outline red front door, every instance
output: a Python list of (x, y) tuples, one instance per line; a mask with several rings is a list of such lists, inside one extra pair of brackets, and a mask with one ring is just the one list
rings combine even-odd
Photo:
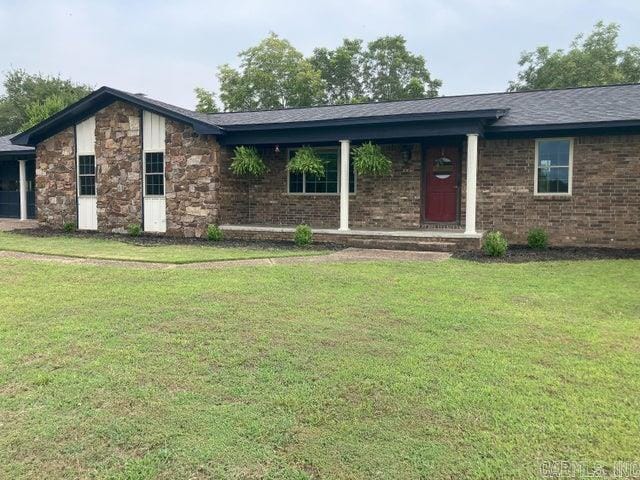
[(425, 186), (425, 220), (435, 222), (452, 222), (456, 220), (457, 216), (458, 176), (460, 152), (458, 147), (427, 147), (426, 153)]

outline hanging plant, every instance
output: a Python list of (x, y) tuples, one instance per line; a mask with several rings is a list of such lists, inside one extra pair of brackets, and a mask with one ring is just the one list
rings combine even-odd
[(260, 177), (266, 173), (268, 169), (255, 147), (236, 146), (234, 150), (234, 154), (230, 168), (235, 175)]
[(288, 164), (288, 170), (293, 173), (300, 173), (298, 174), (306, 173), (321, 178), (325, 176), (325, 161), (317, 155), (313, 148), (307, 146), (303, 146), (296, 151), (293, 157)]
[(382, 176), (391, 174), (392, 162), (383, 152), (380, 146), (369, 141), (357, 147), (353, 148), (353, 161), (355, 170), (358, 174), (365, 175)]

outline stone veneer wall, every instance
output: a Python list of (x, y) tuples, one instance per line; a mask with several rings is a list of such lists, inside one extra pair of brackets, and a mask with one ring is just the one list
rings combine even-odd
[(96, 141), (95, 148), (97, 173), (96, 178), (97, 210), (98, 230), (103, 231), (124, 233), (128, 224), (142, 224), (142, 213), (141, 138), (140, 133), (141, 113), (138, 107), (120, 101), (116, 101), (103, 109), (96, 113)]
[[(548, 230), (553, 244), (640, 247), (640, 135), (576, 137), (574, 146), (573, 193), (570, 197), (534, 197), (535, 139), (480, 139), (479, 146), (477, 226), (479, 230), (501, 229), (512, 243), (524, 243), (529, 228), (542, 227)], [(339, 195), (299, 195), (287, 193), (286, 148), (278, 155), (270, 148), (262, 151), (270, 172), (262, 179), (241, 179), (230, 173), (231, 149), (219, 146), (213, 137), (197, 135), (190, 127), (167, 120), (166, 163), (167, 228), (170, 235), (201, 236), (209, 223), (292, 225), (307, 223), (316, 228), (337, 228), (339, 220)], [(98, 210), (99, 230), (123, 231), (129, 223), (142, 223), (142, 201), (140, 111), (131, 105), (117, 101), (96, 114), (96, 143)], [(421, 147), (415, 143), (411, 161), (406, 163), (401, 160), (401, 145), (384, 146), (394, 163), (393, 176), (380, 178), (358, 177), (356, 193), (350, 196), (350, 225), (355, 228), (416, 228), (420, 226), (421, 208)], [(56, 228), (76, 219), (76, 197), (74, 133), (72, 126), (41, 142), (36, 148), (36, 195), (38, 218), (41, 224)], [(465, 223), (465, 164), (464, 153), (461, 168), (461, 224)]]
[[(339, 224), (339, 194), (289, 194), (287, 180), (287, 150), (283, 147), (278, 155), (271, 148), (260, 151), (270, 171), (261, 179), (239, 178), (232, 174), (230, 168), (232, 152), (225, 148), (221, 156), (221, 191), (220, 222), (232, 224), (296, 225), (304, 222), (316, 228), (337, 228)], [(382, 147), (393, 161), (392, 176), (386, 177), (357, 176), (356, 192), (350, 196), (350, 226), (356, 228), (416, 228), (420, 226), (421, 208), (421, 149), (419, 144), (414, 144), (410, 162), (404, 163), (401, 158), (402, 145), (387, 145)]]
[(56, 228), (61, 228), (65, 222), (75, 222), (77, 218), (75, 160), (75, 147), (74, 128), (70, 127), (37, 144), (36, 149), (36, 201), (37, 219), (41, 225)]
[(480, 142), (478, 174), (478, 193), (477, 216), (479, 229), (501, 229), (512, 243), (525, 243), (528, 229), (535, 227), (545, 228), (550, 234), (552, 244), (628, 247), (640, 247), (640, 135), (623, 136), (598, 136), (576, 137), (574, 141), (572, 196), (568, 197), (534, 197), (535, 139), (488, 140)]
[(218, 222), (220, 177), (219, 171), (220, 148), (213, 136), (198, 135), (191, 126), (166, 119), (166, 152), (165, 156), (166, 166), (165, 184), (167, 220), (167, 234), (189, 237), (200, 237), (205, 234), (207, 225)]

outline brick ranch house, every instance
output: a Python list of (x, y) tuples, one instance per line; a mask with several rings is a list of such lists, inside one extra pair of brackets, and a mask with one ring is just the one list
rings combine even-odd
[[(35, 217), (41, 225), (60, 229), (65, 222), (74, 222), (79, 229), (123, 233), (128, 225), (140, 223), (145, 231), (186, 237), (203, 235), (208, 224), (220, 224), (228, 238), (290, 238), (294, 227), (303, 222), (313, 227), (318, 240), (367, 245), (385, 243), (431, 247), (441, 245), (478, 245), (483, 231), (499, 228), (512, 243), (524, 243), (527, 231), (535, 226), (547, 229), (554, 244), (624, 247), (640, 247), (640, 85), (609, 86), (510, 93), (467, 95), (417, 100), (232, 113), (202, 114), (174, 106), (150, 98), (104, 87), (23, 133), (0, 139), (0, 216)], [(366, 141), (380, 144), (393, 165), (391, 175), (380, 178), (356, 174), (350, 158), (351, 147)], [(238, 178), (229, 169), (235, 145), (256, 146), (270, 171), (262, 178)], [(293, 151), (303, 145), (315, 146), (328, 163), (325, 178), (287, 172), (287, 163)]]

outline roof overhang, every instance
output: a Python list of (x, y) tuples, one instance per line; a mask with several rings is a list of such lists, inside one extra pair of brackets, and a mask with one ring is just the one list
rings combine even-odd
[(223, 132), (219, 127), (181, 114), (175, 111), (147, 101), (142, 97), (106, 87), (102, 87), (87, 96), (31, 128), (12, 138), (12, 143), (18, 145), (33, 146), (41, 141), (62, 130), (81, 121), (117, 100), (121, 100), (136, 105), (145, 110), (165, 116), (191, 125), (197, 133), (218, 135)]
[(0, 152), (0, 161), (23, 160), (29, 160), (35, 158), (35, 150), (27, 151), (21, 150), (9, 151), (5, 150)]
[(485, 132), (485, 136), (489, 138), (512, 137), (548, 136), (559, 135), (618, 134), (636, 133), (640, 133), (640, 120), (626, 120), (624, 121), (584, 122), (577, 123), (549, 124), (534, 125), (512, 126), (488, 126)]
[(314, 122), (298, 122), (261, 125), (252, 125), (224, 126), (225, 132), (217, 141), (225, 145), (249, 145), (318, 142), (332, 142), (347, 138), (355, 141), (366, 140), (384, 140), (439, 136), (453, 136), (474, 133), (482, 134), (486, 125), (495, 121), (507, 112), (495, 109), (464, 112), (447, 112), (424, 114), (413, 114), (378, 117), (364, 117)]

